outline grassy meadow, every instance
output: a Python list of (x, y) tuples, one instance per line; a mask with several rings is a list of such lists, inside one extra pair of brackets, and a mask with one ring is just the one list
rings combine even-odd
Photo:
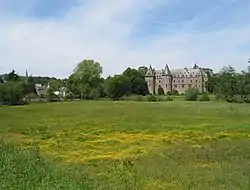
[[(250, 105), (244, 104), (231, 104), (219, 102), (187, 102), (183, 101), (163, 102), (141, 102), (123, 101), (119, 102), (105, 101), (80, 101), (74, 102), (33, 104), (25, 106), (7, 107), (0, 107), (0, 134), (1, 138), (0, 163), (1, 182), (0, 189), (146, 189), (150, 190), (171, 189), (250, 189)], [(40, 180), (33, 183), (35, 175)]]

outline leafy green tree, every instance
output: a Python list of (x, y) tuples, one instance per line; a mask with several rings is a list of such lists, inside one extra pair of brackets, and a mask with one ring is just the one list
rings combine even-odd
[(17, 81), (21, 78), (20, 77), (15, 71), (16, 70), (12, 70), (9, 74), (6, 75), (4, 79), (7, 81), (11, 82), (12, 80), (12, 82)]
[(145, 66), (140, 66), (138, 69), (139, 73), (140, 72), (144, 77), (148, 71), (148, 68)]
[(24, 99), (24, 86), (22, 82), (16, 81), (9, 81), (11, 82), (7, 82), (0, 84), (0, 104), (5, 105), (17, 105), (24, 104), (23, 97)]
[(203, 93), (201, 97), (200, 96), (199, 101), (210, 101), (210, 98), (208, 94), (207, 93)]
[(129, 92), (131, 92), (131, 86), (129, 78), (123, 75), (115, 75), (115, 76), (106, 80), (106, 85), (105, 83), (107, 93), (109, 97), (115, 100), (119, 99), (126, 95), (129, 95)]
[(28, 76), (26, 83), (24, 85), (25, 90), (25, 94), (38, 94), (36, 93), (35, 84), (36, 84), (33, 77), (31, 75), (29, 78)]
[[(102, 72), (102, 69), (101, 64), (92, 60), (85, 60), (81, 62), (80, 62), (74, 70), (74, 72), (69, 78), (67, 84), (69, 91), (73, 93), (80, 98), (90, 99), (94, 99), (92, 98), (95, 97), (99, 96), (99, 92), (100, 86), (102, 82), (101, 76)], [(92, 95), (95, 94), (95, 96)]]
[(144, 95), (148, 94), (148, 89), (147, 84), (145, 80), (145, 76), (142, 73), (135, 69), (127, 68), (123, 73), (123, 75), (127, 77), (131, 86), (131, 92), (128, 92), (128, 93), (140, 95)]

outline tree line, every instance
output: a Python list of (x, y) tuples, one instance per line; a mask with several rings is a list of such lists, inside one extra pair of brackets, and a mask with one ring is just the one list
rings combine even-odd
[(63, 87), (66, 88), (66, 97), (62, 98), (71, 99), (83, 99), (90, 100), (104, 98), (120, 99), (124, 96), (128, 96), (133, 94), (144, 95), (148, 94), (148, 89), (144, 77), (147, 71), (147, 67), (141, 67), (138, 69), (127, 68), (121, 75), (110, 76), (106, 78), (102, 78), (103, 69), (101, 65), (93, 60), (84, 60), (78, 64), (71, 75), (66, 79), (59, 79), (47, 77), (20, 76), (13, 70), (12, 72), (0, 76), (0, 104), (5, 105), (18, 105), (27, 103), (30, 97), (34, 98), (38, 96), (35, 86), (37, 83), (47, 87), (45, 96), (43, 97), (49, 101), (58, 101), (62, 99), (53, 93)]
[(207, 91), (212, 94), (215, 94), (218, 99), (223, 99), (227, 101), (227, 102), (231, 102), (244, 103), (242, 102), (250, 103), (250, 65), (247, 69), (240, 72), (236, 72), (235, 68), (228, 66), (230, 67), (223, 67), (220, 72), (216, 73), (208, 73), (208, 80), (206, 84)]
[[(7, 74), (0, 76), (0, 104), (5, 105), (18, 105), (27, 103), (30, 96), (37, 97), (38, 95), (35, 88), (35, 84), (47, 85), (45, 97), (42, 97), (50, 101), (55, 101), (63, 99), (58, 96), (54, 92), (63, 87), (66, 89), (66, 99), (83, 99), (90, 100), (102, 98), (110, 98), (117, 101), (125, 96), (135, 95), (144, 96), (149, 94), (148, 88), (145, 79), (145, 75), (147, 72), (147, 67), (143, 66), (139, 67), (138, 69), (128, 68), (120, 74), (104, 78), (102, 77), (103, 69), (100, 63), (96, 62), (93, 60), (82, 60), (74, 69), (72, 74), (67, 79), (59, 79), (47, 77), (19, 76), (14, 70)], [(239, 73), (232, 67), (224, 67), (219, 73), (213, 73), (211, 69), (206, 69), (208, 76), (208, 80), (206, 84), (207, 93), (214, 94), (219, 99), (225, 100), (228, 102), (236, 102), (241, 103), (245, 102), (250, 103), (250, 67)], [(192, 90), (187, 91), (187, 97), (197, 97), (198, 91)], [(164, 95), (164, 91), (158, 91), (157, 95)], [(198, 98), (187, 98), (187, 100), (194, 100)]]

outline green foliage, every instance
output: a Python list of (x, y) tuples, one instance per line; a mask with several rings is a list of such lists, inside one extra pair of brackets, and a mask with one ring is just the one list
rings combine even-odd
[(137, 101), (144, 101), (144, 97), (141, 95), (137, 95), (136, 98)]
[(83, 176), (81, 180), (73, 177), (73, 176), (69, 177), (70, 171), (64, 172), (59, 169), (55, 167), (50, 163), (43, 159), (39, 153), (37, 149), (30, 152), (22, 152), (21, 150), (0, 140), (0, 182), (0, 189), (12, 190), (17, 189), (23, 190), (28, 189), (35, 189), (39, 190), (46, 189), (52, 189), (59, 190), (63, 189), (67, 190), (84, 189), (90, 189), (90, 182), (88, 185), (88, 178)]
[(24, 84), (20, 82), (7, 82), (0, 84), (0, 104), (5, 105), (20, 105), (26, 103), (23, 101), (24, 95)]
[(157, 101), (160, 102), (165, 100), (165, 96), (163, 96), (157, 95), (159, 96), (155, 96), (157, 97)]
[(148, 68), (145, 66), (140, 66), (138, 69), (139, 73), (140, 72), (144, 77), (148, 71)]
[(185, 100), (190, 101), (197, 101), (198, 99), (199, 91), (195, 88), (192, 88), (188, 89), (185, 93)]
[(244, 97), (243, 97), (240, 95), (235, 95), (234, 98), (233, 102), (238, 103), (244, 103)]
[(20, 78), (20, 76), (14, 71), (16, 70), (12, 70), (10, 73), (5, 75), (4, 80), (10, 82), (14, 82), (19, 80)]
[(250, 92), (250, 71), (249, 67), (246, 71), (242, 71), (241, 73), (237, 73), (234, 68), (230, 67), (224, 67), (219, 73), (211, 75), (208, 79), (206, 86), (209, 92), (213, 92), (214, 93), (222, 99), (226, 100), (227, 102), (234, 103), (232, 102), (238, 103), (247, 102), (246, 98)]
[(201, 95), (199, 99), (199, 101), (210, 101), (210, 97), (209, 97), (208, 93), (205, 93)]
[(102, 69), (101, 64), (92, 60), (85, 60), (80, 63), (77, 66), (74, 70), (74, 73), (70, 76), (68, 81), (67, 82), (67, 86), (70, 92), (72, 92), (77, 97), (83, 99), (94, 99), (100, 97), (100, 87), (102, 83), (101, 75), (102, 73)]
[(169, 95), (166, 96), (166, 101), (174, 101), (173, 97)]
[(250, 94), (248, 95), (246, 95), (244, 100), (246, 103), (250, 103)]
[(126, 96), (122, 98), (122, 100), (129, 101), (133, 101), (140, 102), (145, 100), (144, 97), (145, 96), (139, 95), (129, 95), (131, 96)]
[(127, 95), (131, 92), (131, 88), (130, 81), (127, 76), (121, 75), (115, 75), (115, 76), (106, 80), (106, 85), (105, 83), (107, 93), (110, 98), (114, 100), (118, 100), (122, 98), (123, 96)]
[(46, 92), (46, 96), (45, 96), (48, 101), (51, 102), (56, 102), (61, 101), (60, 97), (54, 93), (56, 91), (51, 87), (49, 87)]
[(130, 94), (144, 95), (148, 94), (148, 88), (145, 79), (145, 75), (144, 75), (139, 71), (135, 69), (127, 68), (123, 73), (124, 76), (128, 78), (131, 92), (127, 92)]
[(179, 92), (175, 89), (171, 90), (173, 91), (169, 91), (168, 90), (167, 95), (179, 95)]
[(146, 96), (147, 101), (152, 102), (156, 102), (157, 100), (157, 96), (150, 94)]

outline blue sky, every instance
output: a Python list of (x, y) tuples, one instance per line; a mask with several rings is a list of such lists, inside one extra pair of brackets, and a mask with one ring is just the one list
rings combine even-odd
[(167, 63), (172, 68), (191, 67), (195, 61), (200, 65), (218, 70), (224, 65), (230, 65), (239, 70), (247, 68), (247, 61), (250, 56), (250, 0), (211, 0), (207, 1), (193, 0), (105, 0), (0, 0), (0, 73), (7, 72), (14, 68), (21, 74), (25, 73), (26, 68), (32, 75), (47, 75), (61, 77), (67, 77), (78, 62), (84, 59), (94, 59), (100, 62), (104, 68), (104, 76), (121, 72), (127, 67), (137, 67), (141, 65), (152, 66), (162, 69)]

